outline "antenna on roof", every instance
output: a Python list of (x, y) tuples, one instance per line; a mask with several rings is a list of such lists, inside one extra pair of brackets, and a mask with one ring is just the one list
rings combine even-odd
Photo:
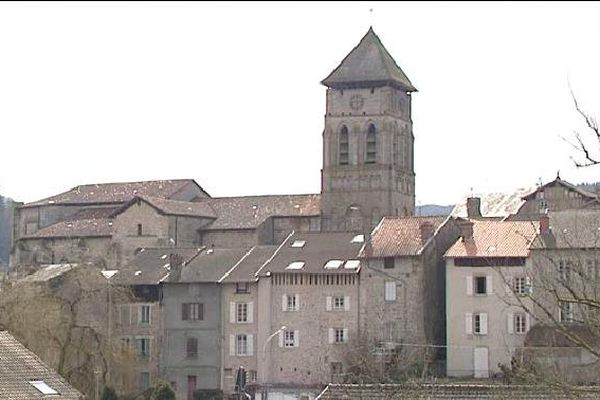
[(473, 198), (474, 197), (473, 188), (472, 186), (470, 189), (470, 197)]
[(561, 180), (560, 175), (560, 170), (558, 170), (557, 173), (556, 179), (559, 180)]
[(370, 27), (372, 30), (373, 22), (373, 12), (374, 10), (375, 9), (371, 8), (369, 10), (369, 19)]

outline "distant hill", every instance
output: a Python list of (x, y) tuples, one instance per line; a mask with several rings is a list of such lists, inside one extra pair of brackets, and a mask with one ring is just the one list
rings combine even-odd
[(12, 229), (13, 211), (15, 203), (11, 198), (5, 197), (0, 195), (0, 268), (4, 268), (8, 266), (9, 257), (11, 242)]
[(445, 216), (451, 213), (455, 206), (453, 205), (444, 205), (428, 204), (426, 205), (421, 205), (416, 207), (416, 216)]

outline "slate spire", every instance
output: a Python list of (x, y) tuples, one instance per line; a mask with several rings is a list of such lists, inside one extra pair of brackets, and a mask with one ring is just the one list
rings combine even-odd
[(383, 86), (387, 85), (396, 87), (409, 92), (417, 91), (408, 78), (385, 48), (371, 26), (368, 31), (355, 48), (347, 55), (336, 69), (326, 78), (321, 83), (327, 87), (336, 88), (367, 87)]

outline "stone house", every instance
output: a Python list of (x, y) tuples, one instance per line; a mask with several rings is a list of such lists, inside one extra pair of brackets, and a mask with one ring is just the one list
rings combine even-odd
[[(443, 255), (459, 236), (459, 231), (456, 219), (449, 217), (395, 217), (384, 217), (372, 233), (369, 240), (360, 255), (362, 266), (360, 274), (361, 335), (376, 345), (388, 350), (398, 349), (404, 344), (431, 345), (445, 345), (445, 262)], [(432, 362), (443, 358), (444, 354), (435, 351), (436, 347), (431, 346), (428, 359)], [(423, 348), (412, 347), (420, 353)]]
[(527, 221), (502, 221), (486, 219), (469, 219), (460, 224), (461, 236), (446, 253), (446, 305), (447, 377), (465, 377), (486, 378), (500, 372), (500, 364), (509, 365), (516, 349), (523, 346), (525, 336), (533, 321), (528, 311), (532, 309), (531, 299), (527, 297), (531, 283), (529, 279), (533, 274), (530, 247), (538, 232), (538, 223)]

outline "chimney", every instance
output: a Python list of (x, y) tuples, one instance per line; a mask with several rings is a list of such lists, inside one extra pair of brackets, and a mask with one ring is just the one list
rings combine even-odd
[(174, 253), (171, 253), (169, 258), (170, 262), (170, 270), (169, 281), (174, 282), (178, 282), (181, 276), (181, 271), (183, 263), (183, 257), (178, 254)]
[(481, 202), (481, 198), (477, 197), (470, 197), (468, 198), (467, 199), (467, 214), (468, 218), (475, 219), (477, 219), (482, 217), (480, 208)]
[(548, 214), (542, 214), (541, 216), (540, 214), (539, 225), (540, 223), (539, 232), (540, 234), (544, 235), (549, 233), (550, 223)]
[(459, 222), (460, 234), (461, 237), (463, 242), (472, 242), (473, 240), (473, 222), (468, 220), (463, 220)]
[(420, 230), (421, 242), (424, 244), (433, 234), (433, 225), (430, 221), (425, 221), (420, 224)]

